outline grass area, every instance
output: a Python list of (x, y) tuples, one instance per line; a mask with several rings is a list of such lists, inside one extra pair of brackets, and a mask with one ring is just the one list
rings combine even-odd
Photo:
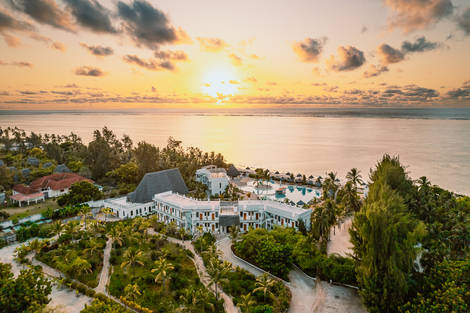
[(41, 214), (49, 208), (53, 210), (60, 208), (60, 207), (54, 199), (48, 199), (48, 200), (36, 204), (32, 204), (28, 206), (20, 207), (8, 207), (1, 210), (11, 215), (7, 220), (19, 219), (27, 217), (36, 214)]
[[(99, 281), (99, 275), (103, 266), (103, 251), (106, 244), (106, 239), (100, 232), (92, 231), (78, 231), (72, 227), (66, 226), (65, 231), (59, 238), (56, 243), (49, 245), (41, 250), (41, 252), (35, 257), (39, 260), (52, 267), (57, 269), (70, 277), (79, 281), (93, 288), (97, 286)], [(76, 222), (70, 222), (72, 225)]]

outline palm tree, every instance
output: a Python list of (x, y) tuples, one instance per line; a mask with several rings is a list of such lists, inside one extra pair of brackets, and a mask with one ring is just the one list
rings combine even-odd
[(53, 223), (52, 226), (53, 233), (59, 237), (62, 232), (64, 228), (64, 225), (60, 222), (62, 221), (57, 221)]
[(71, 221), (67, 223), (65, 227), (65, 232), (71, 235), (72, 239), (75, 239), (75, 235), (80, 231), (80, 226), (78, 221)]
[(104, 219), (105, 223), (108, 215), (109, 214), (113, 214), (113, 212), (111, 208), (105, 207), (107, 208), (103, 208), (101, 211), (104, 215), (105, 217), (105, 221)]
[(241, 295), (237, 305), (240, 309), (242, 313), (244, 313), (249, 312), (251, 307), (256, 303), (250, 293), (246, 294), (248, 295)]
[(151, 270), (152, 273), (156, 272), (157, 274), (155, 278), (155, 283), (156, 283), (161, 280), (162, 281), (161, 285), (163, 289), (165, 286), (166, 279), (168, 276), (170, 271), (174, 270), (174, 266), (164, 258), (160, 257), (159, 260), (155, 261), (155, 266), (157, 267)]
[(209, 261), (209, 263), (207, 267), (207, 271), (210, 277), (210, 281), (209, 286), (214, 285), (215, 285), (216, 300), (218, 301), (218, 284), (226, 282), (228, 282), (228, 278), (227, 280), (226, 275), (232, 269), (231, 264), (226, 261), (225, 260), (222, 264), (217, 257), (211, 257)]
[(134, 275), (134, 267), (139, 266), (144, 266), (143, 257), (143, 253), (142, 251), (132, 247), (126, 250), (123, 256), (123, 261), (121, 264), (121, 268), (127, 268), (127, 269), (131, 268), (132, 274), (133, 277)]
[(112, 227), (108, 234), (109, 238), (111, 238), (112, 241), (113, 239), (113, 243), (117, 243), (121, 248), (123, 244), (123, 236), (121, 228), (117, 226), (114, 227)]
[(41, 240), (35, 239), (29, 243), (29, 247), (30, 251), (34, 251), (37, 254), (39, 254), (43, 248), (47, 246), (47, 241), (45, 240)]
[(262, 275), (257, 277), (256, 280), (256, 284), (257, 288), (254, 289), (253, 292), (257, 292), (259, 291), (263, 292), (264, 299), (264, 303), (266, 303), (266, 295), (272, 297), (274, 296), (271, 290), (270, 290), (273, 286), (275, 284), (275, 280), (271, 279), (266, 272)]
[(100, 250), (100, 245), (98, 241), (94, 238), (91, 238), (88, 243), (88, 247), (83, 250), (83, 252), (89, 255), (90, 257), (98, 251)]
[(342, 190), (342, 201), (344, 205), (346, 208), (346, 212), (355, 212), (359, 211), (360, 207), (360, 201), (358, 196), (356, 187), (354, 187), (352, 181), (348, 181), (344, 186)]
[(362, 175), (360, 174), (360, 170), (357, 170), (357, 168), (353, 168), (347, 173), (346, 177), (348, 181), (352, 182), (352, 183), (356, 188), (358, 184), (363, 186), (364, 182), (362, 179)]
[(431, 182), (428, 180), (426, 176), (424, 176), (420, 177), (417, 181), (418, 185), (419, 183), (419, 188), (420, 190), (423, 189), (429, 188), (431, 186)]
[(90, 263), (86, 260), (79, 257), (78, 257), (72, 262), (71, 266), (71, 270), (78, 273), (79, 275), (81, 274), (88, 273), (92, 272), (92, 268)]
[(135, 301), (138, 295), (139, 297), (141, 294), (140, 290), (137, 284), (128, 284), (124, 289), (125, 298), (131, 301)]
[(178, 232), (179, 232), (180, 239), (183, 240), (185, 239), (186, 234), (186, 230), (182, 227), (180, 227)]
[(233, 245), (237, 240), (240, 234), (240, 230), (238, 226), (232, 226), (230, 229), (230, 235), (232, 242)]

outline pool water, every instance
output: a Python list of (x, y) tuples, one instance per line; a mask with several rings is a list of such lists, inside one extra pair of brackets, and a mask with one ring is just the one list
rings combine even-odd
[[(321, 191), (316, 188), (294, 185), (281, 185), (278, 183), (271, 181), (268, 182), (264, 181), (262, 183), (264, 186), (259, 189), (257, 181), (251, 181), (245, 186), (241, 187), (242, 190), (246, 192), (250, 192), (255, 194), (262, 198), (280, 201), (283, 202), (287, 199), (291, 202), (301, 205), (303, 201), (303, 203), (307, 203), (314, 198), (321, 198)], [(278, 193), (275, 191), (282, 187), (286, 189), (284, 193)]]

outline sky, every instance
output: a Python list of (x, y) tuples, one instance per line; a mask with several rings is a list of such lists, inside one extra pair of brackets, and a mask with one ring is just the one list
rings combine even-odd
[(209, 0), (187, 1), (177, 0), (0, 0), (0, 110), (35, 109), (195, 108), (340, 107), (470, 107), (470, 2), (466, 0), (309, 0), (245, 0), (231, 1)]

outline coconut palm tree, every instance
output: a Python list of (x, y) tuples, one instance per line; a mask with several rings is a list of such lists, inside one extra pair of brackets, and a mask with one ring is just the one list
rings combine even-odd
[(263, 292), (264, 302), (265, 304), (266, 302), (266, 295), (270, 296), (268, 297), (272, 297), (274, 296), (271, 290), (271, 289), (275, 283), (275, 280), (271, 279), (266, 272), (264, 274), (257, 277), (256, 280), (256, 286), (258, 287), (253, 290), (253, 293), (259, 291)]
[(121, 264), (121, 268), (125, 268), (127, 269), (131, 268), (132, 274), (133, 277), (134, 275), (134, 268), (137, 266), (144, 266), (143, 257), (143, 251), (137, 249), (137, 248), (132, 247), (128, 249), (127, 249), (123, 255), (123, 261)]
[(122, 230), (120, 227), (116, 226), (114, 227), (112, 227), (110, 231), (108, 233), (109, 238), (111, 238), (112, 242), (118, 244), (121, 248), (123, 244), (123, 235)]
[(39, 254), (43, 248), (47, 246), (47, 240), (43, 240), (35, 239), (29, 243), (29, 247), (30, 251), (34, 251), (37, 254)]
[(88, 243), (88, 247), (83, 250), (84, 253), (89, 255), (90, 257), (100, 250), (100, 244), (95, 238), (91, 238)]
[(64, 228), (66, 233), (70, 234), (73, 240), (74, 238), (75, 240), (75, 236), (79, 233), (80, 229), (80, 225), (78, 221), (69, 221)]
[(157, 273), (156, 277), (155, 278), (155, 283), (156, 283), (161, 280), (162, 281), (161, 285), (163, 289), (165, 286), (166, 280), (168, 276), (170, 271), (174, 270), (174, 266), (164, 258), (160, 257), (159, 260), (155, 260), (155, 266), (157, 266), (150, 271), (153, 273)]
[(355, 212), (359, 211), (360, 207), (360, 200), (358, 195), (357, 194), (357, 190), (354, 186), (352, 182), (353, 181), (348, 181), (344, 186), (342, 190), (342, 198), (341, 200), (346, 209), (346, 212)]
[(78, 257), (76, 258), (75, 258), (71, 265), (71, 270), (72, 270), (80, 275), (81, 274), (89, 273), (92, 272), (92, 268), (90, 263), (86, 260), (79, 257)]
[(111, 208), (105, 207), (107, 208), (104, 208), (100, 211), (104, 214), (105, 218), (104, 220), (106, 223), (107, 216), (113, 214), (113, 212)]
[(250, 312), (250, 308), (256, 303), (250, 293), (249, 294), (240, 296), (240, 300), (238, 301), (237, 305), (240, 309), (241, 312), (244, 313)]
[(64, 228), (64, 226), (61, 221), (57, 221), (53, 223), (52, 226), (53, 233), (59, 237), (62, 232)]
[(218, 302), (218, 284), (225, 282), (228, 282), (228, 278), (227, 280), (226, 275), (232, 269), (231, 264), (226, 261), (222, 262), (221, 263), (217, 257), (213, 257), (209, 259), (209, 263), (207, 267), (207, 271), (210, 277), (210, 281), (209, 286), (214, 285), (215, 287), (216, 299)]
[(357, 185), (363, 185), (364, 183), (364, 181), (362, 179), (362, 175), (360, 174), (360, 170), (357, 169), (357, 168), (353, 168), (347, 173), (346, 177), (348, 181), (351, 181), (354, 187), (357, 187)]
[(141, 294), (139, 287), (137, 284), (128, 284), (124, 289), (124, 294), (126, 299), (131, 301), (135, 301), (138, 295), (139, 297)]
[(230, 235), (232, 242), (233, 245), (237, 240), (240, 234), (240, 228), (237, 226), (232, 226), (230, 229)]

